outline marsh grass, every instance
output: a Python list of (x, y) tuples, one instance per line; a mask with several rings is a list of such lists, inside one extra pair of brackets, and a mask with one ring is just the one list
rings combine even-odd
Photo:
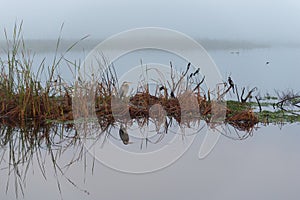
[[(263, 106), (271, 106), (266, 102), (248, 102), (255, 89), (250, 90), (244, 99), (243, 96), (246, 89), (242, 88), (241, 97), (235, 84), (237, 101), (224, 101), (224, 96), (232, 92), (233, 86), (225, 82), (220, 84), (217, 91), (204, 90), (202, 86), (205, 78), (192, 80), (190, 62), (183, 73), (177, 76), (171, 62), (170, 67), (171, 80), (157, 83), (156, 90), (151, 94), (149, 85), (141, 80), (136, 93), (123, 99), (118, 98), (119, 88), (117, 74), (113, 65), (109, 65), (104, 56), (102, 61), (106, 67), (99, 77), (91, 83), (76, 80), (74, 85), (67, 84), (57, 72), (64, 61), (70, 69), (71, 73), (76, 74), (79, 68), (78, 63), (65, 59), (65, 55), (85, 37), (70, 46), (63, 54), (59, 55), (58, 51), (61, 40), (61, 33), (57, 41), (55, 53), (51, 66), (45, 66), (45, 59), (40, 63), (35, 73), (33, 67), (34, 55), (28, 50), (22, 36), (22, 24), (14, 26), (12, 38), (10, 40), (5, 30), (6, 46), (4, 50), (6, 57), (0, 59), (0, 147), (2, 151), (0, 157), (0, 166), (6, 163), (8, 175), (6, 192), (13, 179), (16, 196), (20, 193), (24, 195), (24, 184), (32, 158), (35, 156), (42, 175), (46, 179), (46, 173), (44, 164), (45, 156), (44, 151), (50, 156), (54, 171), (56, 176), (61, 175), (73, 186), (86, 193), (89, 193), (77, 185), (65, 175), (65, 170), (78, 160), (85, 160), (86, 152), (82, 140), (83, 136), (74, 129), (74, 119), (83, 118), (94, 116), (99, 124), (101, 130), (96, 130), (98, 136), (105, 133), (109, 134), (112, 127), (129, 122), (136, 122), (141, 128), (152, 122), (156, 125), (156, 129), (167, 133), (169, 129), (175, 122), (182, 127), (191, 127), (203, 120), (210, 127), (217, 127), (222, 121), (228, 129), (233, 128), (235, 136), (229, 131), (221, 130), (222, 134), (232, 139), (245, 139), (250, 136), (258, 123), (271, 123), (277, 120), (279, 116), (286, 116), (285, 105), (298, 106), (299, 96), (289, 94), (284, 97), (276, 104), (277, 108), (275, 112), (263, 111), (255, 113), (252, 109)], [(74, 156), (65, 166), (60, 166), (58, 162), (59, 157), (70, 147), (74, 148)], [(292, 121), (300, 121), (299, 115), (290, 116), (285, 118)], [(220, 102), (225, 102), (216, 108), (212, 96)], [(58, 178), (56, 183), (61, 195), (62, 188)], [(74, 102), (81, 106), (75, 108)], [(92, 106), (86, 102), (95, 102)], [(241, 136), (237, 131), (242, 131)], [(4, 159), (7, 154), (9, 159)]]
[[(61, 40), (61, 33), (57, 41), (56, 52), (52, 63), (49, 67), (45, 65), (45, 59), (40, 63), (35, 73), (33, 69), (34, 54), (27, 49), (22, 34), (22, 23), (14, 26), (12, 38), (10, 39), (5, 31), (6, 46), (3, 50), (6, 57), (0, 59), (0, 65), (0, 142), (1, 152), (0, 165), (8, 166), (3, 168), (8, 174), (6, 192), (8, 192), (10, 184), (14, 184), (16, 197), (18, 198), (20, 193), (24, 195), (25, 180), (32, 161), (35, 156), (41, 173), (46, 180), (45, 166), (44, 165), (45, 155), (43, 151), (47, 152), (46, 155), (50, 156), (56, 177), (60, 174), (62, 176), (75, 187), (85, 192), (68, 178), (64, 174), (63, 168), (57, 162), (61, 154), (68, 147), (73, 146), (79, 149), (78, 152), (83, 152), (83, 146), (78, 145), (77, 133), (73, 128), (72, 124), (66, 122), (72, 119), (71, 95), (72, 87), (65, 83), (57, 73), (57, 69), (66, 61), (71, 72), (77, 71), (78, 65), (65, 59), (65, 54), (69, 52), (76, 44), (85, 38), (85, 37), (72, 45), (63, 53), (59, 55), (58, 50)], [(84, 154), (80, 153), (76, 156), (70, 162), (76, 159), (80, 159)], [(57, 177), (57, 185), (61, 195), (61, 185)], [(61, 30), (63, 29), (63, 24)]]
[[(32, 122), (42, 125), (52, 122), (71, 122), (77, 114), (82, 115), (80, 112), (87, 112), (95, 111), (103, 130), (114, 124), (117, 120), (113, 116), (111, 101), (118, 95), (118, 79), (113, 66), (107, 67), (102, 76), (97, 79), (93, 85), (83, 85), (77, 80), (74, 85), (68, 85), (56, 72), (59, 67), (65, 59), (64, 55), (70, 51), (77, 43), (70, 46), (62, 55), (58, 56), (58, 50), (61, 39), (60, 35), (57, 41), (56, 51), (53, 62), (50, 66), (46, 67), (44, 61), (40, 64), (36, 73), (33, 72), (33, 58), (30, 53), (26, 48), (21, 32), (22, 26), (22, 22), (19, 26), (15, 25), (12, 40), (9, 39), (5, 30), (5, 35), (7, 42), (6, 53), (7, 59), (1, 60), (0, 97), (0, 114), (2, 123), (10, 123), (23, 125)], [(204, 91), (201, 86), (205, 78), (196, 82), (185, 82), (190, 74), (190, 62), (187, 66), (185, 71), (180, 75), (176, 77), (172, 64), (170, 63), (171, 80), (160, 84), (164, 87), (159, 92), (158, 85), (155, 94), (150, 94), (149, 89), (147, 84), (141, 84), (142, 86), (136, 94), (132, 95), (127, 103), (130, 103), (129, 110), (131, 119), (144, 119), (145, 125), (148, 120), (150, 107), (156, 104), (161, 105), (166, 112), (167, 117), (175, 119), (179, 123), (183, 124), (189, 121), (182, 121), (183, 118), (182, 113), (189, 113), (190, 116), (194, 116), (193, 120), (206, 120), (208, 123), (211, 119), (212, 103), (209, 96), (215, 95), (218, 99), (222, 99), (224, 95), (230, 91), (231, 87), (224, 87), (218, 91)], [(81, 88), (80, 93), (75, 94), (80, 96), (81, 105), (88, 101), (88, 98), (95, 97), (95, 107), (91, 108), (81, 108), (79, 112), (72, 105), (72, 98), (75, 88)], [(197, 99), (198, 109), (190, 108), (188, 103), (181, 106), (185, 102), (179, 99), (186, 98), (187, 94), (194, 97), (190, 99)], [(231, 119), (236, 112), (232, 112), (232, 108), (227, 108), (226, 115)], [(77, 71), (79, 66), (69, 61), (67, 62), (71, 65), (72, 71)], [(249, 112), (252, 108), (242, 106), (243, 111)], [(46, 79), (43, 84), (41, 76), (46, 74)], [(82, 89), (93, 86), (93, 90), (82, 90)], [(108, 61), (103, 59), (104, 65), (108, 66)], [(120, 108), (118, 112), (122, 113), (122, 106)], [(257, 119), (253, 115), (250, 120)], [(92, 91), (94, 94), (83, 93)], [(189, 105), (194, 105), (191, 101)], [(193, 118), (184, 118), (190, 120)], [(86, 38), (82, 38), (79, 42)], [(243, 120), (247, 120), (244, 116)]]
[[(46, 67), (44, 62), (45, 58), (39, 65), (36, 73), (33, 72), (33, 62), (34, 56), (31, 56), (31, 52), (27, 50), (21, 34), (22, 24), (21, 22), (20, 26), (15, 25), (12, 40), (9, 39), (5, 30), (5, 35), (7, 43), (5, 53), (7, 57), (5, 60), (1, 59), (0, 66), (1, 75), (0, 78), (0, 114), (2, 122), (9, 121), (21, 124), (30, 121), (34, 121), (41, 124), (45, 124), (49, 120), (53, 120), (64, 121), (72, 119), (71, 106), (71, 98), (72, 86), (65, 83), (57, 73), (57, 69), (65, 59), (65, 54), (69, 52), (77, 43), (75, 43), (68, 48), (62, 55), (58, 55), (58, 50), (61, 39), (60, 35), (56, 45), (56, 52), (52, 64)], [(74, 73), (78, 67), (75, 63), (68, 61), (68, 65)], [(46, 76), (46, 80), (42, 81), (42, 75)], [(86, 38), (82, 38), (79, 42)]]

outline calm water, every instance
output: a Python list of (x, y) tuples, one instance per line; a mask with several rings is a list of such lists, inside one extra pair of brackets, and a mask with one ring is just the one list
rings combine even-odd
[[(95, 166), (94, 173), (91, 172), (92, 164), (91, 157), (88, 157), (87, 162), (88, 167), (85, 175), (84, 171), (84, 166), (82, 162), (74, 164), (68, 169), (66, 176), (74, 181), (79, 186), (89, 191), (91, 195), (87, 195), (73, 187), (63, 178), (59, 177), (62, 187), (63, 195), (64, 199), (118, 199), (126, 197), (132, 199), (180, 199), (188, 197), (191, 199), (261, 199), (299, 199), (300, 195), (299, 191), (300, 187), (299, 183), (300, 175), (299, 171), (300, 163), (299, 153), (300, 151), (300, 144), (299, 125), (287, 125), (280, 130), (279, 127), (269, 126), (260, 128), (254, 134), (254, 136), (244, 141), (233, 141), (225, 138), (221, 138), (212, 153), (205, 160), (198, 160), (197, 153), (204, 135), (199, 135), (194, 142), (190, 150), (180, 159), (171, 166), (163, 170), (154, 173), (139, 175), (126, 174), (118, 172), (104, 166), (96, 161)], [(30, 169), (27, 175), (25, 193), (25, 199), (41, 199), (50, 200), (59, 198), (58, 192), (52, 166), (50, 162), (46, 160), (47, 181), (43, 179), (35, 161), (32, 167), (35, 170)], [(3, 191), (0, 199), (14, 199), (14, 194), (13, 187), (10, 188), (8, 195), (4, 195), (4, 191), (7, 175), (0, 171), (1, 179), (0, 185)], [(61, 157), (62, 162), (71, 159), (73, 153), (69, 152)]]
[[(197, 156), (204, 134), (198, 135), (191, 147), (179, 160), (169, 167), (154, 173), (139, 175), (126, 174), (115, 171), (96, 162), (92, 174), (92, 158), (88, 155), (86, 173), (84, 169), (84, 162), (79, 162), (71, 166), (66, 172), (65, 177), (69, 178), (80, 187), (89, 191), (90, 196), (72, 186), (64, 177), (58, 175), (62, 189), (62, 195), (64, 199), (134, 199), (182, 199), (186, 198), (193, 199), (247, 199), (251, 200), (256, 199), (300, 199), (300, 171), (300, 144), (299, 124), (294, 124), (281, 127), (272, 125), (266, 127), (259, 125), (253, 136), (243, 141), (235, 141), (222, 137), (210, 155), (203, 160), (199, 160)], [(299, 74), (300, 70), (300, 49), (279, 47), (275, 48), (245, 50), (241, 49), (233, 50), (209, 50), (210, 54), (218, 66), (225, 80), (230, 75), (239, 86), (258, 87), (263, 95), (267, 92), (274, 93), (274, 89), (280, 90), (291, 89), (297, 91), (300, 84)], [(60, 198), (52, 165), (49, 159), (45, 161), (47, 180), (43, 179), (35, 159), (28, 172), (26, 180), (25, 199), (38, 199), (51, 200)], [(152, 62), (168, 64), (170, 60), (165, 54), (158, 56), (154, 53), (150, 56), (138, 52), (134, 55), (130, 55), (116, 62), (116, 68), (120, 74), (127, 71), (126, 66), (138, 66), (143, 58), (143, 63)], [(10, 180), (10, 187), (7, 195), (5, 195), (7, 176), (7, 171), (1, 169), (0, 174), (1, 200), (15, 199), (13, 179)], [(61, 70), (61, 76), (70, 82), (74, 80), (67, 67), (65, 66)], [(65, 163), (73, 157), (73, 151), (69, 150), (60, 158), (60, 162)], [(74, 52), (69, 55), (69, 59), (85, 58), (83, 52)], [(186, 64), (184, 60), (174, 58), (173, 64), (184, 68)], [(46, 53), (35, 56), (39, 59), (54, 55), (51, 53)], [(125, 64), (118, 68), (118, 62)], [(138, 54), (137, 60), (132, 60), (131, 56), (136, 58)], [(230, 53), (236, 50), (240, 53)], [(267, 60), (271, 63), (266, 65)]]

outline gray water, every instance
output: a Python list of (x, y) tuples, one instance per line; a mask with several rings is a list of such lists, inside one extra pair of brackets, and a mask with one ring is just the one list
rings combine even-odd
[[(72, 186), (64, 177), (58, 175), (62, 189), (62, 195), (64, 199), (129, 199), (217, 199), (279, 199), (300, 199), (300, 171), (300, 144), (299, 124), (286, 125), (282, 127), (273, 125), (265, 126), (259, 124), (251, 137), (242, 141), (237, 141), (222, 137), (209, 156), (202, 160), (198, 159), (197, 155), (200, 145), (203, 140), (204, 134), (199, 134), (189, 150), (171, 166), (153, 173), (137, 175), (122, 173), (109, 168), (96, 161), (92, 174), (92, 156), (87, 156), (87, 168), (85, 173), (83, 161), (74, 164), (66, 172), (65, 177), (69, 178), (81, 188), (89, 191), (89, 195)], [(271, 47), (256, 49), (210, 49), (209, 53), (219, 68), (225, 81), (229, 75), (241, 87), (258, 87), (262, 95), (267, 92), (274, 93), (274, 89), (279, 90), (292, 89), (297, 92), (300, 81), (298, 77), (300, 64), (300, 49), (285, 47)], [(50, 160), (46, 160), (47, 180), (43, 179), (35, 159), (26, 177), (25, 199), (38, 199), (51, 200), (60, 198), (52, 165)], [(14, 187), (11, 180), (9, 191), (5, 194), (7, 175), (6, 170), (0, 170), (0, 188), (1, 200), (15, 199)], [(138, 57), (129, 64), (129, 58), (124, 58), (123, 62), (129, 66), (138, 66), (141, 58), (144, 64), (153, 60), (145, 55), (137, 53)], [(61, 76), (70, 82), (74, 79), (65, 67), (61, 69)], [(70, 59), (83, 59), (85, 54), (77, 51), (68, 55)], [(165, 56), (156, 56), (154, 61), (168, 65), (170, 60)], [(63, 163), (72, 158), (73, 152), (69, 149), (60, 159)], [(44, 57), (53, 56), (53, 52), (48, 52), (35, 56), (39, 59)], [(177, 65), (184, 67), (187, 63), (181, 59), (172, 61)], [(119, 67), (120, 74), (125, 69)], [(116, 71), (118, 66), (116, 61)], [(270, 64), (266, 65), (267, 60)]]
[[(184, 198), (195, 199), (284, 199), (299, 199), (300, 196), (299, 191), (300, 187), (299, 183), (300, 173), (299, 174), (300, 160), (299, 156), (300, 148), (299, 144), (300, 138), (299, 131), (299, 125), (286, 125), (280, 130), (277, 126), (260, 127), (251, 138), (244, 141), (233, 141), (222, 137), (219, 141), (217, 145), (208, 157), (203, 160), (197, 159), (197, 153), (204, 135), (198, 135), (192, 146), (181, 158), (168, 168), (149, 174), (136, 175), (121, 173), (108, 168), (97, 162), (95, 164), (94, 173), (92, 174), (91, 169), (92, 161), (89, 155), (86, 163), (88, 164), (86, 175), (84, 172), (84, 166), (82, 162), (76, 163), (70, 167), (65, 175), (73, 180), (78, 186), (88, 190), (90, 194), (89, 196), (75, 188), (63, 178), (59, 177), (62, 187), (62, 196), (66, 199), (118, 199), (122, 198), (131, 199), (180, 199)], [(56, 184), (56, 180), (53, 174), (53, 169), (49, 161), (46, 162), (47, 180), (43, 180), (36, 161), (27, 175), (25, 193), (25, 199), (41, 199), (50, 200), (59, 198), (58, 190)], [(4, 195), (5, 182), (7, 174), (3, 174), (0, 170), (1, 178), (0, 185), (2, 189), (1, 199), (14, 199), (14, 193), (12, 186), (7, 195)], [(62, 160), (69, 160), (73, 154), (70, 152), (63, 155)]]

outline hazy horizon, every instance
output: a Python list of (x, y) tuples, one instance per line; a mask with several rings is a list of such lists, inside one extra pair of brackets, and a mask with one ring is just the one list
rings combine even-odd
[[(194, 38), (198, 43), (208, 50), (228, 50), (259, 49), (263, 48), (284, 47), (293, 47), (300, 48), (300, 43), (282, 43), (278, 42), (271, 43), (260, 41), (235, 40), (216, 39), (200, 38)], [(75, 51), (90, 50), (97, 46), (100, 43), (106, 39), (93, 39), (87, 38), (81, 41), (78, 39), (67, 39), (63, 37), (60, 40), (59, 51), (64, 51), (77, 42), (79, 42), (70, 50)], [(28, 39), (24, 41), (25, 47), (30, 50), (36, 53), (51, 52), (55, 51), (58, 39)], [(6, 49), (7, 41), (0, 39), (1, 53), (3, 53)], [(178, 45), (181, 41), (173, 41), (172, 39), (168, 39)], [(186, 47), (187, 49), (190, 47)]]
[[(186, 34), (195, 39), (206, 38), (220, 40), (255, 41), (269, 43), (300, 43), (300, 27), (297, 19), (300, 19), (300, 2), (295, 0), (279, 1), (268, 0), (262, 1), (255, 0), (249, 1), (228, 0), (224, 1), (212, 0), (208, 1), (204, 0), (201, 1), (191, 0), (183, 2), (178, 0), (172, 1), (162, 1), (154, 0), (150, 2), (142, 2), (134, 0), (124, 2), (119, 0), (105, 1), (88, 0), (75, 2), (70, 0), (60, 1), (57, 0), (47, 1), (28, 0), (22, 1), (13, 0), (2, 2), (2, 9), (0, 13), (1, 22), (0, 27), (0, 31), (6, 29), (9, 35), (11, 35), (14, 24), (23, 21), (23, 31), (25, 39), (54, 39), (58, 38), (61, 25), (64, 23), (62, 34), (64, 38), (73, 39), (78, 39), (86, 35), (90, 35), (91, 39), (104, 39), (110, 36), (126, 30), (141, 27), (159, 27), (173, 29)], [(4, 34), (0, 34), (0, 38), (4, 38)]]

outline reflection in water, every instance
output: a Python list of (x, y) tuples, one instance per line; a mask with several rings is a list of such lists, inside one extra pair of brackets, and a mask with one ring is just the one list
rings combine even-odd
[[(1, 127), (0, 145), (1, 149), (0, 161), (1, 169), (6, 171), (8, 176), (7, 183), (7, 192), (11, 190), (10, 186), (15, 188), (16, 195), (24, 193), (24, 187), (28, 172), (33, 164), (33, 159), (38, 163), (39, 169), (43, 177), (47, 179), (47, 173), (45, 165), (45, 160), (51, 160), (52, 166), (54, 170), (55, 176), (63, 176), (71, 185), (87, 194), (89, 192), (79, 187), (72, 180), (65, 175), (67, 169), (78, 162), (82, 162), (86, 156), (87, 151), (84, 147), (82, 136), (75, 130), (73, 124), (50, 123), (42, 124), (35, 122), (26, 122), (26, 125), (14, 124), (11, 122), (3, 121)], [(159, 139), (152, 143), (159, 145), (167, 134), (172, 134), (172, 126), (179, 121), (173, 122), (173, 117), (167, 117), (161, 120), (157, 110), (160, 107), (153, 108), (155, 112), (151, 114), (152, 118), (147, 119), (156, 126), (155, 130), (161, 130), (149, 138), (140, 138), (139, 140), (145, 139), (149, 142), (158, 135)], [(227, 130), (220, 130), (216, 122), (207, 125), (217, 130), (228, 137), (234, 139), (245, 139), (252, 134), (253, 129), (248, 128), (240, 131), (246, 125), (238, 124), (226, 123)], [(105, 134), (107, 138), (112, 137), (116, 137), (113, 132), (111, 125), (103, 130), (93, 130), (90, 135), (85, 135), (91, 139), (97, 141), (99, 136)], [(199, 127), (200, 123), (200, 119), (191, 121), (191, 118), (181, 118), (182, 126), (192, 127), (193, 126), (197, 127), (196, 123), (199, 123), (198, 128), (202, 130), (203, 126)], [(124, 144), (134, 145), (129, 142), (130, 140), (126, 129), (122, 123), (119, 128), (125, 133), (119, 133)], [(73, 156), (61, 164), (60, 158), (64, 153), (70, 149), (74, 152)], [(141, 130), (145, 125), (146, 121), (138, 121)], [(59, 179), (57, 179), (57, 186), (60, 193), (62, 192)], [(134, 126), (134, 119), (127, 123)], [(237, 137), (232, 134), (232, 129)], [(114, 126), (119, 123), (114, 123)], [(92, 136), (95, 138), (90, 138)]]
[[(68, 176), (68, 169), (80, 162), (80, 163), (85, 162), (87, 152), (85, 148), (84, 148), (82, 135), (79, 135), (71, 124), (60, 124), (50, 123), (46, 125), (32, 124), (27, 124), (27, 126), (12, 127), (8, 125), (1, 125), (1, 138), (0, 143), (1, 148), (0, 163), (1, 169), (7, 172), (7, 192), (11, 192), (15, 186), (15, 194), (24, 193), (24, 188), (23, 187), (26, 182), (28, 172), (31, 171), (31, 167), (37, 164), (42, 176), (46, 179), (50, 175), (48, 171), (50, 166), (54, 169), (52, 170), (56, 177), (63, 177), (65, 181), (74, 186), (77, 190), (87, 194), (90, 192), (82, 188)], [(252, 136), (255, 129), (241, 131), (239, 127), (226, 122), (224, 126), (208, 124), (208, 126), (213, 127), (228, 138), (236, 140), (244, 140)], [(113, 131), (104, 132), (99, 130), (94, 130), (95, 137), (99, 137), (99, 134), (106, 134), (106, 137), (113, 137)], [(63, 190), (61, 190), (61, 179), (57, 178), (57, 185), (59, 193), (63, 194)], [(51, 165), (46, 166), (46, 160), (50, 160)], [(167, 126), (171, 133), (166, 133), (166, 135), (172, 133), (171, 126)], [(63, 154), (71, 155), (69, 154), (73, 151), (73, 155), (64, 157)], [(60, 157), (68, 158), (62, 162), (61, 162)], [(84, 171), (91, 166), (84, 165)], [(163, 138), (160, 138), (159, 142), (163, 142)], [(135, 145), (138, 143), (132, 143), (131, 145)], [(96, 142), (98, 138), (94, 138)], [(31, 162), (36, 162), (35, 164)]]
[[(62, 168), (57, 161), (61, 155), (69, 148), (73, 148), (75, 152), (83, 151), (83, 147), (79, 141), (80, 139), (74, 129), (72, 124), (57, 124), (53, 123), (43, 124), (28, 121), (25, 125), (8, 124), (7, 122), (2, 123), (0, 130), (1, 130), (0, 140), (1, 154), (1, 159), (0, 161), (1, 169), (7, 171), (8, 178), (7, 181), (7, 187), (6, 191), (8, 192), (10, 184), (14, 184), (16, 194), (17, 198), (20, 192), (24, 195), (23, 185), (25, 185), (28, 171), (30, 171), (30, 166), (32, 166), (33, 159), (38, 162), (38, 166), (42, 176), (46, 179), (46, 174), (45, 161), (50, 159), (55, 172), (55, 176), (60, 175), (64, 175), (64, 169), (67, 165)], [(72, 159), (68, 160), (69, 166), (83, 156), (79, 152), (78, 155), (74, 155)], [(57, 181), (58, 189), (61, 184)]]

